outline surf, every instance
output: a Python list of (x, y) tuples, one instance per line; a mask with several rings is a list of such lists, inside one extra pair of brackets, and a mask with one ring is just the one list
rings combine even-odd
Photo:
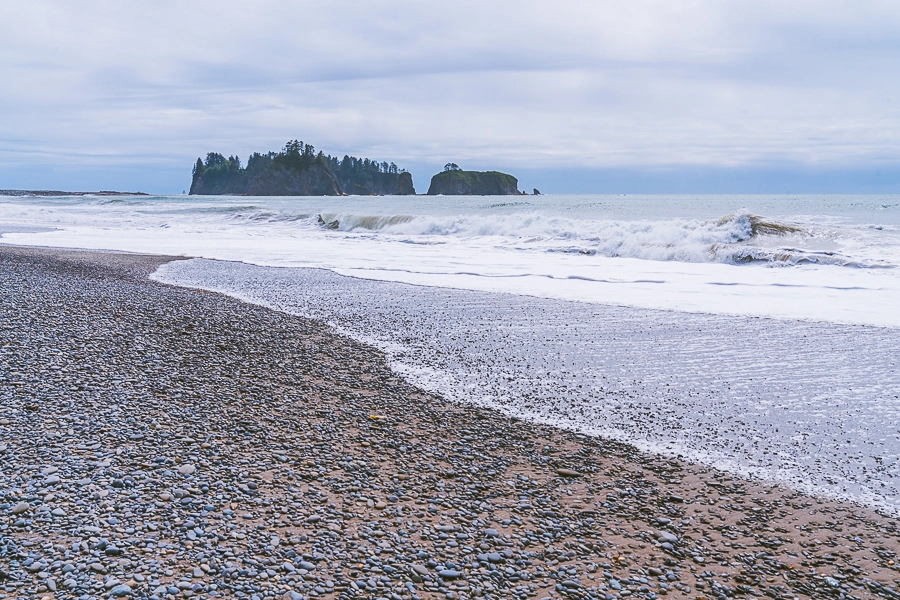
[(816, 264), (864, 268), (893, 266), (882, 262), (863, 260), (840, 252), (801, 247), (803, 243), (813, 241), (821, 245), (823, 238), (837, 238), (837, 234), (824, 228), (814, 231), (797, 224), (740, 210), (715, 219), (622, 220), (574, 219), (536, 212), (517, 212), (501, 215), (468, 214), (448, 215), (367, 215), (352, 213), (318, 213), (315, 225), (338, 234), (378, 234), (382, 240), (419, 244), (446, 243), (448, 238), (474, 243), (479, 241), (510, 251), (537, 251), (662, 261), (709, 262), (736, 265), (761, 264), (780, 266)]

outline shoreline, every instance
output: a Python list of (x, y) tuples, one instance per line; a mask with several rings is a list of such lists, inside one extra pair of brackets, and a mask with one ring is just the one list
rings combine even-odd
[(772, 485), (744, 481), (708, 468), (641, 453), (630, 446), (515, 419), (489, 409), (458, 405), (417, 389), (389, 370), (380, 351), (331, 332), (324, 324), (250, 305), (219, 294), (159, 284), (146, 278), (158, 265), (182, 258), (0, 246), (3, 327), (0, 331), (0, 450), (3, 454), (0, 546), (16, 546), (0, 560), (0, 595), (59, 593), (69, 597), (109, 595), (223, 597), (389, 597), (581, 597), (666, 596), (690, 598), (764, 594), (774, 597), (889, 597), (897, 593), (897, 522), (850, 504), (819, 499)]
[[(498, 292), (483, 292), (373, 280), (354, 274), (339, 274), (327, 269), (269, 267), (240, 262), (195, 259), (164, 264), (151, 276), (156, 281), (223, 294), (259, 306), (323, 321), (340, 333), (384, 351), (392, 369), (414, 385), (453, 402), (497, 409), (508, 415), (587, 435), (630, 444), (646, 452), (713, 467), (751, 481), (762, 481), (821, 497), (879, 510), (884, 516), (898, 516), (896, 472), (884, 468), (893, 456), (891, 394), (883, 394), (885, 401), (853, 415), (853, 403), (871, 398), (835, 392), (867, 385), (858, 373), (882, 373), (881, 384), (892, 385), (896, 379), (891, 359), (897, 338), (889, 330), (831, 324), (691, 313), (582, 303)], [(828, 399), (810, 407), (807, 397)], [(856, 430), (857, 436), (846, 439), (844, 430)], [(801, 373), (785, 365), (804, 364)]]
[(106, 197), (129, 196), (149, 196), (150, 194), (143, 192), (127, 192), (103, 190), (92, 192), (64, 191), (56, 190), (26, 190), (8, 189), (4, 190), (0, 189), (0, 197), (4, 196), (9, 197), (55, 197), (78, 196), (95, 196)]

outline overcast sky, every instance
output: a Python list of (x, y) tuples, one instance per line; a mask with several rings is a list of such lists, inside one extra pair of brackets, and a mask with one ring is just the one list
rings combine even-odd
[(137, 189), (176, 193), (189, 187), (191, 163), (209, 151), (241, 155), (280, 148), (287, 139), (299, 138), (331, 154), (352, 154), (391, 161), (412, 171), (418, 190), (426, 190), (429, 176), (450, 160), (470, 169), (499, 169), (518, 174), (523, 185), (559, 192), (708, 191), (900, 191), (900, 2), (766, 1), (527, 1), (523, 0), (332, 2), (247, 1), (5, 0), (0, 5), (0, 188)]

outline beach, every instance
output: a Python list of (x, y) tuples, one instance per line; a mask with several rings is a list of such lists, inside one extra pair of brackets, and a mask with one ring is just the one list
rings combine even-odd
[(149, 279), (151, 272), (177, 257), (0, 246), (0, 570), (0, 596), (10, 597), (465, 598), (773, 597), (898, 598), (897, 522), (863, 507), (818, 498), (779, 486), (745, 480), (707, 467), (643, 452), (630, 445), (519, 419), (490, 408), (455, 402), (416, 387), (392, 371), (382, 351), (341, 335), (324, 323), (246, 303), (216, 293), (167, 285)]

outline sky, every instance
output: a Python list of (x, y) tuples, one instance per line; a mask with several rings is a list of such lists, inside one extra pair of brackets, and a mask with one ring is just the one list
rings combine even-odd
[(270, 1), (4, 0), (0, 10), (0, 189), (136, 190), (176, 194), (189, 187), (193, 161), (211, 151), (245, 158), (253, 151), (279, 150), (288, 139), (301, 139), (330, 154), (349, 154), (394, 162), (412, 172), (417, 190), (426, 191), (430, 177), (451, 160), (466, 169), (507, 171), (519, 177), (521, 188), (560, 193), (785, 193), (900, 193), (900, 2), (890, 1), (721, 0), (533, 1), (529, 0), (330, 2)]

